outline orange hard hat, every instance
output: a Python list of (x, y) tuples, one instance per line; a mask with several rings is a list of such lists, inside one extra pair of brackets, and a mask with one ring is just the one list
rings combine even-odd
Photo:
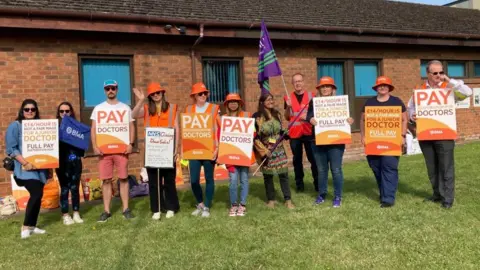
[(193, 95), (198, 94), (204, 92), (209, 92), (209, 91), (206, 87), (202, 82), (195, 83), (192, 87), (191, 91), (190, 96), (195, 96)]
[(167, 89), (162, 88), (160, 84), (156, 82), (153, 82), (149, 84), (147, 88), (147, 94), (150, 95), (156, 92), (161, 91), (165, 92), (166, 90)]
[(381, 85), (388, 85), (390, 87), (390, 91), (393, 91), (394, 89), (394, 85), (393, 87), (392, 81), (389, 77), (385, 76), (379, 76), (376, 80), (376, 84), (372, 87), (376, 92), (376, 88)]
[(227, 95), (225, 100), (224, 102), (224, 106), (227, 106), (227, 103), (231, 101), (238, 101), (242, 107), (244, 104), (239, 94), (235, 93), (231, 93)]
[(329, 85), (336, 89), (337, 89), (333, 78), (328, 76), (323, 76), (319, 81), (317, 86), (316, 87), (318, 90), (321, 86), (328, 85)]

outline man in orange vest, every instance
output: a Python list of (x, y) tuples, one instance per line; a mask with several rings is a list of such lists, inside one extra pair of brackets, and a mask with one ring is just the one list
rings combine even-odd
[[(442, 203), (442, 207), (448, 209), (452, 207), (454, 199), (454, 190), (455, 186), (454, 177), (454, 152), (455, 140), (438, 140), (436, 141), (419, 141), (420, 147), (424, 156), (429, 178), (433, 189), (433, 195), (423, 201), (437, 202)], [(473, 90), (462, 81), (449, 78), (444, 72), (442, 63), (436, 59), (428, 63), (426, 68), (427, 74), (427, 80), (420, 89), (440, 88), (453, 90), (455, 95), (455, 100), (462, 100), (472, 95)], [(411, 120), (416, 122), (415, 103), (412, 96), (408, 104), (408, 113)]]
[[(292, 83), (295, 90), (291, 93), (289, 97), (285, 94), (284, 98), (285, 104), (285, 118), (291, 123), (293, 123), (289, 131), (290, 143), (293, 156), (293, 162), (297, 192), (304, 192), (304, 188), (303, 151), (304, 146), (306, 154), (311, 166), (312, 175), (314, 180), (314, 188), (318, 193), (318, 172), (312, 149), (313, 144), (314, 146), (314, 138), (312, 134), (312, 125), (306, 121), (306, 114), (308, 110), (308, 105), (310, 101), (315, 95), (313, 92), (308, 92), (304, 90), (304, 85), (303, 74), (297, 73), (292, 76)], [(293, 122), (304, 106), (306, 107), (299, 118), (295, 122)]]

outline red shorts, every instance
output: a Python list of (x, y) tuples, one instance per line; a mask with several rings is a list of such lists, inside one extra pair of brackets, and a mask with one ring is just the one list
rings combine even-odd
[(128, 176), (128, 156), (123, 154), (110, 154), (108, 155), (100, 156), (99, 161), (99, 169), (100, 179), (102, 180), (113, 179), (113, 171), (115, 167), (118, 179), (126, 179)]

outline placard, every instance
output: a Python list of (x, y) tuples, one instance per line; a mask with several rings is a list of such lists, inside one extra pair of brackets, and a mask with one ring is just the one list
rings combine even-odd
[(469, 96), (464, 99), (465, 100), (460, 100), (456, 101), (456, 105), (455, 103), (457, 109), (468, 109), (470, 107), (470, 103), (471, 97)]
[(475, 88), (471, 89), (473, 90), (473, 106), (476, 107), (480, 107), (480, 88)]
[(417, 124), (417, 136), (418, 140), (453, 140), (457, 138), (456, 115), (456, 108), (454, 95), (452, 90), (446, 89), (423, 89), (414, 91), (414, 98), (416, 110)]
[(145, 135), (145, 167), (154, 168), (173, 168), (174, 162), (175, 140), (175, 130), (171, 128), (151, 127), (147, 127)]
[(213, 121), (211, 114), (199, 113), (181, 113), (181, 125), (182, 129), (181, 133), (182, 145), (182, 158), (188, 160), (213, 160), (214, 144)]
[(22, 120), (22, 155), (25, 160), (32, 164), (38, 169), (59, 168), (59, 152), (58, 119), (50, 119), (42, 120)]
[(96, 111), (96, 143), (98, 148), (105, 154), (110, 154), (125, 153), (126, 150), (130, 142), (130, 135), (129, 131), (130, 127), (130, 114), (129, 109), (100, 109)]
[(365, 106), (365, 151), (366, 155), (398, 156), (402, 154), (402, 106)]
[(254, 123), (255, 119), (251, 118), (223, 116), (221, 120), (221, 126), (219, 142), (219, 149), (217, 162), (220, 164), (225, 164), (241, 166), (250, 166), (252, 162), (253, 141), (255, 128)]
[(315, 129), (315, 137), (316, 145), (347, 144), (351, 143), (351, 128), (347, 121), (349, 117), (349, 104), (347, 95), (340, 95), (342, 96), (320, 97), (313, 98), (314, 113), (314, 117), (317, 122)]

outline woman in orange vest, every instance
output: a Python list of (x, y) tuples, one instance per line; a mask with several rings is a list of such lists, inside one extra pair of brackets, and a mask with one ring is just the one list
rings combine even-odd
[[(231, 206), (229, 216), (244, 216), (246, 213), (246, 201), (248, 194), (248, 190), (249, 186), (248, 177), (249, 167), (229, 165), (227, 164), (226, 166), (229, 172), (229, 190)], [(224, 102), (224, 107), (226, 111), (225, 116), (236, 117), (244, 117), (246, 118), (251, 117), (249, 113), (243, 110), (244, 104), (239, 94), (231, 93), (233, 94), (228, 94)], [(241, 189), (240, 194), (240, 204), (237, 203), (238, 195), (237, 188), (238, 190), (238, 178), (240, 178), (240, 185)]]
[[(344, 180), (342, 166), (343, 156), (345, 149), (345, 144), (323, 145), (317, 145), (313, 144), (312, 147), (314, 154), (319, 176), (319, 193), (315, 203), (316, 205), (324, 203), (327, 194), (328, 186), (328, 170), (331, 169), (334, 188), (334, 198), (331, 205), (335, 208), (341, 207), (343, 184)], [(317, 92), (316, 97), (322, 97), (335, 96), (337, 87), (336, 86), (333, 78), (325, 76), (320, 79), (316, 88)], [(309, 104), (306, 120), (315, 127), (318, 123), (314, 117), (314, 113), (313, 98)], [(351, 118), (347, 118), (347, 122), (351, 125), (355, 121)], [(312, 135), (315, 136), (314, 128), (312, 128)]]
[(262, 163), (263, 159), (266, 159), (262, 166), (262, 171), (267, 199), (267, 207), (274, 208), (275, 204), (275, 190), (273, 182), (273, 175), (278, 174), (285, 202), (285, 206), (290, 209), (294, 209), (295, 207), (292, 202), (288, 174), (288, 160), (285, 149), (283, 145), (283, 141), (274, 149), (272, 149), (285, 130), (282, 129), (282, 121), (283, 117), (281, 113), (274, 108), (274, 102), (273, 95), (269, 93), (261, 95), (258, 105), (258, 111), (251, 117), (255, 118), (255, 127), (257, 131), (254, 142), (254, 149), (258, 164)]
[[(189, 160), (189, 165), (190, 179), (192, 191), (198, 203), (195, 210), (191, 214), (195, 216), (210, 217), (210, 209), (213, 199), (215, 186), (214, 181), (214, 175), (215, 161), (217, 157), (218, 151), (217, 122), (217, 118), (219, 113), (219, 106), (206, 101), (209, 95), (209, 91), (203, 83), (200, 82), (193, 85), (190, 96), (193, 102), (193, 104), (186, 107), (185, 113), (206, 113), (211, 114), (213, 122), (214, 151), (212, 160)], [(203, 194), (200, 182), (200, 174), (202, 165), (203, 166), (206, 183), (205, 196), (205, 202), (203, 199)]]
[[(165, 97), (166, 89), (161, 87), (159, 83), (153, 82), (148, 85), (147, 91), (148, 97), (148, 104), (144, 104), (145, 95), (135, 87), (133, 90), (137, 98), (137, 103), (132, 112), (133, 118), (144, 118), (144, 127), (162, 127), (175, 129), (175, 152), (173, 168), (164, 168), (160, 169), (152, 168), (147, 168), (148, 179), (150, 194), (150, 206), (153, 213), (152, 219), (159, 220), (161, 216), (160, 212), (166, 212), (166, 218), (171, 218), (180, 209), (175, 180), (176, 176), (176, 162), (178, 158), (179, 130), (177, 111), (177, 105), (167, 102)], [(160, 199), (160, 210), (158, 200), (159, 200)], [(161, 180), (157, 184), (157, 179)], [(157, 197), (159, 192), (160, 198)], [(157, 191), (160, 187), (160, 192)]]

